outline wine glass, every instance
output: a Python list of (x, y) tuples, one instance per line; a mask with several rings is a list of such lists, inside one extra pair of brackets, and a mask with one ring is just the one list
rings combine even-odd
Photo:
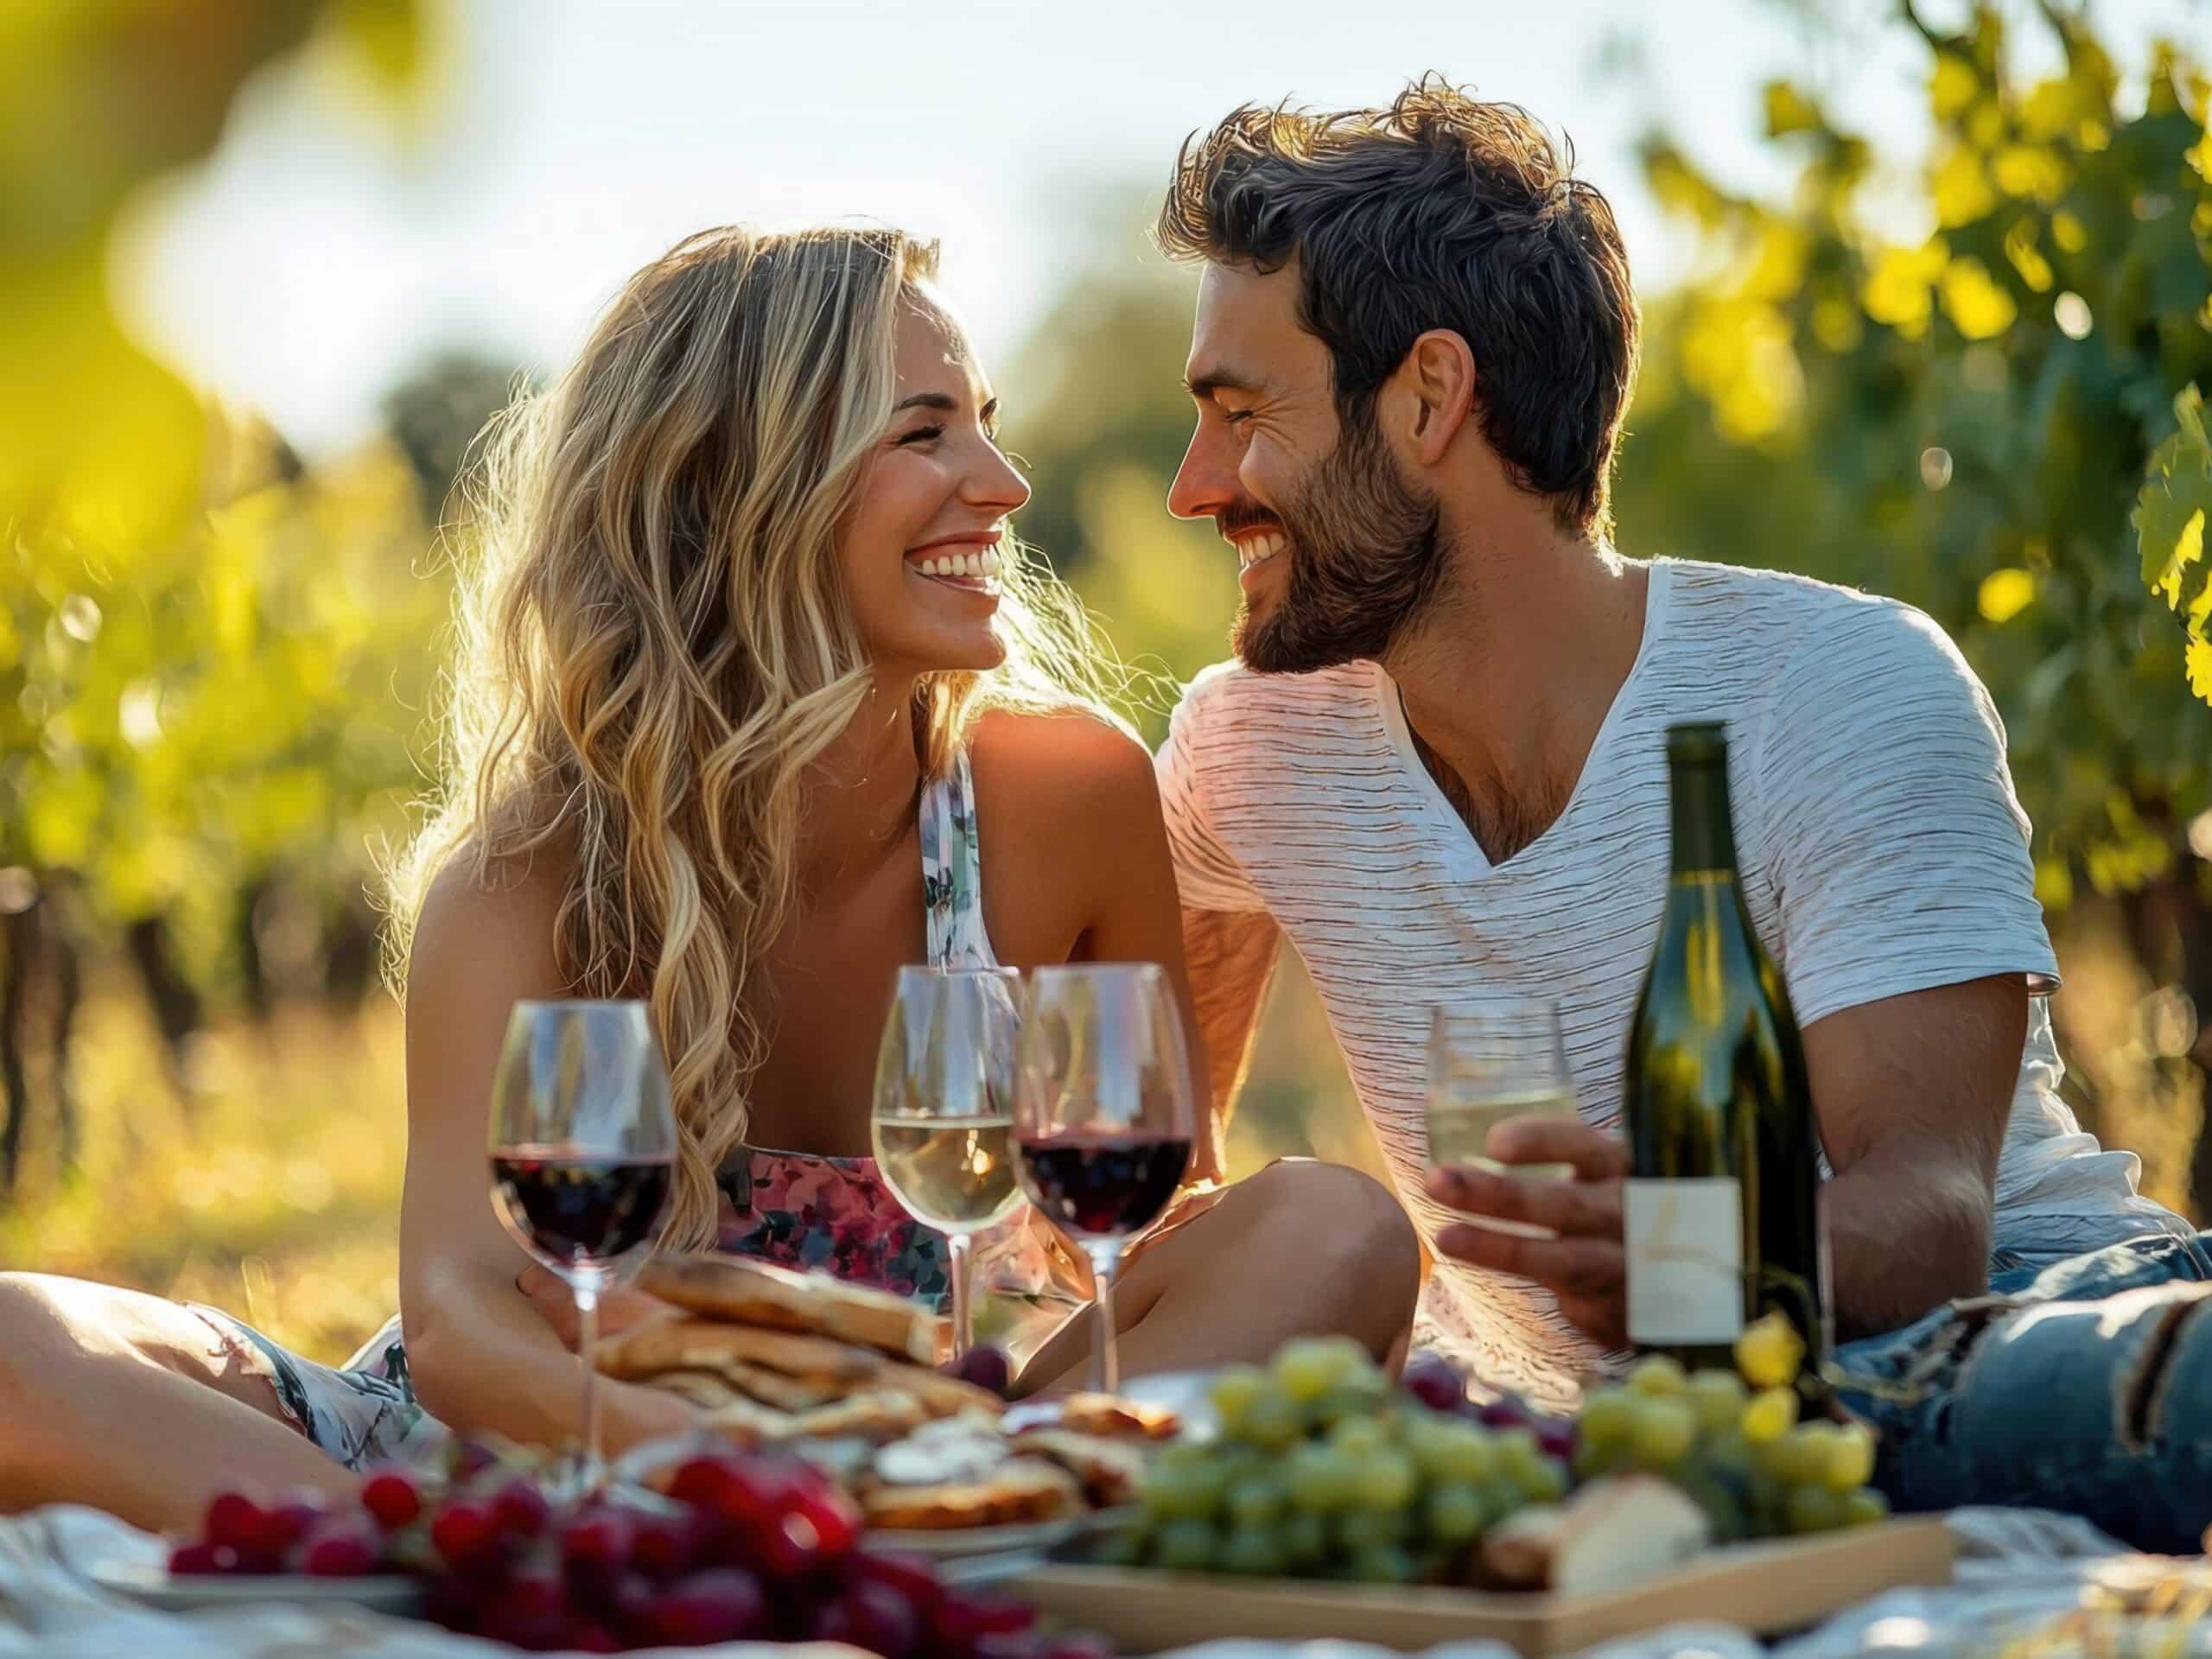
[(954, 1357), (965, 1357), (971, 1345), (970, 1259), (972, 1236), (1003, 1220), (1020, 1201), (1012, 1142), (1015, 1050), (1020, 1025), (1020, 977), (1014, 969), (950, 970), (907, 965), (897, 976), (878, 1054), (872, 1116), (872, 1140), (878, 1167), (888, 1188), (908, 1215), (946, 1236), (953, 1295)]
[[(1527, 1116), (1576, 1119), (1577, 1105), (1558, 1007), (1547, 1000), (1502, 999), (1472, 1009), (1437, 1008), (1433, 1014), (1428, 1058), (1427, 1134), (1429, 1166), (1464, 1165), (1529, 1179), (1568, 1179), (1574, 1172), (1569, 1164), (1503, 1164), (1487, 1154), (1491, 1128), (1506, 1119)], [(1470, 1216), (1470, 1219), (1498, 1230), (1533, 1236), (1553, 1237), (1548, 1229), (1494, 1217)]]
[(677, 1139), (665, 1068), (641, 1002), (572, 1001), (515, 1003), (494, 1078), (489, 1142), (493, 1207), (516, 1242), (570, 1286), (578, 1313), (582, 1437), (576, 1479), (580, 1491), (595, 1491), (604, 1479), (594, 1388), (596, 1307), (602, 1289), (640, 1262), (670, 1195)]
[(1034, 971), (1020, 1036), (1014, 1113), (1020, 1180), (1030, 1198), (1058, 1229), (1088, 1252), (1094, 1268), (1098, 1387), (1110, 1393), (1120, 1386), (1111, 1282), (1126, 1241), (1158, 1218), (1176, 1190), (1190, 1161), (1193, 1134), (1192, 1084), (1180, 1011), (1166, 976), (1156, 963), (1046, 966)]

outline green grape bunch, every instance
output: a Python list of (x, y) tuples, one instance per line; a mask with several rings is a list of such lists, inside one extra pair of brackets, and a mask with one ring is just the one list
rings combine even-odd
[(1868, 1485), (1875, 1464), (1872, 1432), (1858, 1422), (1801, 1421), (1798, 1383), (1805, 1351), (1802, 1340), (1784, 1319), (1771, 1314), (1747, 1329), (1736, 1346), (1737, 1370), (1687, 1372), (1674, 1360), (1655, 1355), (1638, 1363), (1624, 1384), (1592, 1390), (1579, 1415), (1573, 1473), (1581, 1481), (1627, 1473), (1654, 1474), (1680, 1485), (1704, 1510), (1719, 1541), (1824, 1532), (1881, 1520), (1888, 1514), (1885, 1500)]
[(1327, 1338), (1299, 1339), (1282, 1347), (1268, 1367), (1232, 1366), (1215, 1378), (1209, 1395), (1219, 1430), (1168, 1446), (1157, 1459), (1141, 1492), (1139, 1518), (1099, 1552), (1103, 1561), (1173, 1570), (1384, 1583), (1463, 1580), (1470, 1551), (1491, 1525), (1527, 1506), (1558, 1502), (1571, 1484), (1567, 1462), (1548, 1453), (1529, 1426), (1492, 1427), (1429, 1407), (1397, 1385), (1355, 1341)]

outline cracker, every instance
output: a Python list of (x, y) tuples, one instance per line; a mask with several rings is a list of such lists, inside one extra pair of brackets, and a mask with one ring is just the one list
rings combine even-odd
[(831, 1338), (926, 1364), (936, 1359), (938, 1319), (920, 1304), (883, 1291), (848, 1284), (824, 1274), (799, 1273), (744, 1257), (701, 1255), (653, 1261), (639, 1277), (641, 1289), (702, 1318)]
[(1180, 1430), (1180, 1419), (1169, 1408), (1102, 1393), (1080, 1393), (1069, 1395), (1063, 1402), (1058, 1426), (1076, 1432), (1110, 1438), (1163, 1440), (1173, 1438)]
[(1037, 1458), (1066, 1471), (1079, 1481), (1090, 1503), (1096, 1508), (1112, 1508), (1135, 1501), (1146, 1470), (1146, 1453), (1125, 1440), (1110, 1440), (1059, 1428), (1040, 1427), (1014, 1437), (1009, 1447), (1017, 1458)]
[(598, 1370), (607, 1375), (632, 1381), (673, 1370), (702, 1370), (724, 1374), (733, 1363), (753, 1365), (820, 1384), (856, 1386), (871, 1383), (889, 1363), (875, 1352), (829, 1339), (776, 1330), (679, 1317), (644, 1321), (598, 1347)]
[(1082, 1512), (1084, 1503), (1080, 1486), (1068, 1472), (1041, 1461), (1020, 1459), (986, 1480), (922, 1486), (882, 1486), (862, 1495), (861, 1504), (868, 1526), (890, 1530), (947, 1530), (1047, 1521)]

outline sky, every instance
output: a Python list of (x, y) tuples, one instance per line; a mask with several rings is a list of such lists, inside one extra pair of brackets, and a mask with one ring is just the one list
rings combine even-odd
[[(1924, 143), (1923, 56), (1894, 24), (1810, 35), (1783, 0), (443, 0), (448, 15), (428, 109), (404, 136), (325, 54), (280, 67), (248, 85), (211, 160), (139, 203), (121, 240), (118, 273), (132, 321), (156, 348), (224, 397), (264, 411), (302, 448), (325, 454), (372, 430), (378, 397), (430, 353), (461, 345), (539, 368), (560, 362), (627, 275), (693, 229), (728, 221), (874, 218), (944, 240), (944, 279), (991, 366), (1005, 361), (1060, 285), (1102, 260), (1146, 261), (1140, 215), (1103, 207), (1158, 190), (1182, 138), (1247, 100), (1367, 106), (1426, 69), (1527, 107), (1574, 143), (1580, 172), (1614, 200), (1640, 287), (1652, 293), (1683, 275), (1690, 248), (1641, 187), (1633, 146), (1656, 124), (1738, 186), (1773, 190), (1788, 170), (1758, 137), (1761, 85), (1776, 73), (1807, 77), (1891, 155), (1909, 159)], [(2212, 41), (2209, 0), (2104, 0), (2095, 12), (2128, 68), (2155, 28)], [(1888, 0), (1825, 0), (1830, 16), (1886, 16)], [(1923, 0), (1939, 21), (1962, 7)]]

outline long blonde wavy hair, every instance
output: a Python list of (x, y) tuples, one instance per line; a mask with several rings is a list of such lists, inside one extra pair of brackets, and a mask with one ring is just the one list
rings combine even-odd
[[(747, 1128), (749, 1081), (769, 1043), (756, 982), (766, 950), (794, 916), (802, 780), (869, 697), (871, 671), (838, 576), (838, 534), (893, 411), (897, 310), (936, 270), (936, 249), (891, 229), (819, 228), (770, 235), (732, 226), (695, 234), (632, 278), (557, 384), (512, 406), (486, 428), (473, 556), (461, 561), (458, 652), (444, 723), (444, 783), (421, 834), (391, 873), (390, 960), (402, 969), (429, 883), (457, 858), (489, 871), (544, 850), (569, 871), (557, 921), (556, 958), (575, 995), (645, 999), (669, 1065), (682, 1141), (665, 1249), (709, 1243), (718, 1205), (713, 1174)], [(1008, 654), (999, 670), (925, 676), (915, 692), (916, 740), (925, 777), (945, 766), (987, 707), (1105, 711), (1116, 670), (1071, 591), (1010, 538), (998, 625)]]

